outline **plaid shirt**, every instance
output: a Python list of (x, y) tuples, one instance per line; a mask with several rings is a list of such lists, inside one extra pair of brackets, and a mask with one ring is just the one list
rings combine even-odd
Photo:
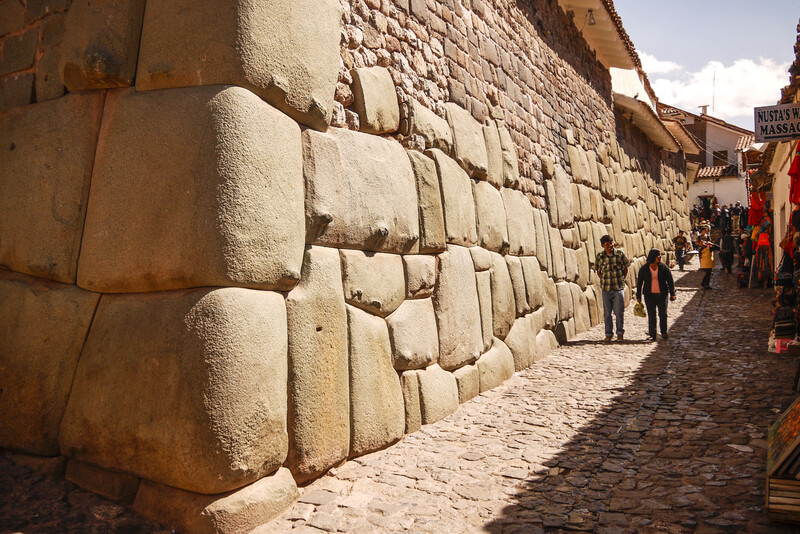
[(603, 250), (597, 254), (595, 262), (595, 268), (600, 276), (601, 284), (602, 291), (617, 291), (625, 288), (625, 274), (630, 262), (623, 251), (619, 249), (614, 249), (613, 254), (609, 255)]

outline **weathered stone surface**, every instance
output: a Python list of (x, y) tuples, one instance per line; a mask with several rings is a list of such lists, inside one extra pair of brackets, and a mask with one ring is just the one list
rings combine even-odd
[(438, 149), (432, 149), (425, 153), (434, 159), (439, 177), (444, 218), (446, 239), (448, 243), (466, 246), (473, 246), (477, 244), (476, 218), (471, 181), (466, 172), (452, 159)]
[(444, 370), (439, 365), (435, 364), (425, 369), (417, 372), (419, 386), (421, 418), (422, 424), (431, 424), (454, 412), (458, 407), (459, 402), (457, 382), (453, 374)]
[(476, 365), (468, 365), (458, 369), (453, 372), (457, 385), (459, 403), (463, 403), (477, 396), (480, 392), (479, 372)]
[(491, 286), (492, 302), (493, 332), (494, 336), (502, 340), (506, 337), (513, 323), (516, 316), (516, 305), (512, 280), (504, 257), (492, 252)]
[(31, 72), (24, 73), (0, 77), (0, 112), (6, 112), (14, 108), (28, 105), (33, 102), (34, 92), (34, 74)]
[(264, 289), (290, 290), (299, 278), (304, 246), (302, 155), (299, 125), (248, 91), (237, 87), (212, 86), (140, 93), (130, 89), (108, 94), (93, 177), (78, 271), (78, 285), (87, 289), (106, 292), (140, 292), (203, 286), (240, 286)]
[(587, 246), (585, 243), (581, 243), (580, 247), (575, 252), (575, 258), (577, 269), (577, 276), (576, 281), (581, 288), (585, 289), (589, 282), (590, 271), (589, 270), (589, 256), (587, 250)]
[(303, 481), (319, 475), (348, 456), (350, 442), (348, 344), (347, 321), (344, 298), (341, 288), (341, 270), (338, 250), (321, 247), (309, 247), (306, 252), (301, 281), (289, 294), (286, 301), (289, 332), (289, 366), (292, 379), (289, 383), (289, 404), (291, 416), (289, 421), (290, 445), (287, 465), (297, 480)]
[(439, 355), (439, 346), (436, 319), (432, 299), (406, 300), (399, 308), (386, 318), (391, 342), (391, 352), (394, 368), (400, 370), (424, 368), (436, 362)]
[(551, 267), (549, 231), (549, 222), (547, 213), (543, 210), (535, 209), (533, 211), (535, 230), (535, 235), (536, 247), (535, 254), (543, 269), (550, 271)]
[(200, 534), (244, 534), (267, 522), (284, 511), (297, 499), (298, 493), (297, 486), (288, 469), (282, 468), (273, 474), (245, 487), (228, 493), (213, 495), (206, 495), (184, 491), (145, 480), (140, 485), (134, 505), (135, 511), (175, 530)]
[(399, 126), (400, 116), (398, 101), (391, 75), (388, 70), (382, 67), (365, 67), (352, 70), (353, 81), (352, 88), (354, 100), (353, 109), (359, 116), (360, 130), (367, 133), (376, 134), (383, 134), (395, 132)]
[(502, 197), (498, 190), (487, 182), (477, 181), (472, 184), (472, 191), (474, 196), (477, 231), (477, 242), (480, 247), (496, 252), (503, 252), (509, 247), (509, 238), (507, 228), (506, 214)]
[(569, 282), (558, 282), (556, 285), (558, 304), (558, 317), (559, 321), (566, 321), (574, 316), (573, 300)]
[(554, 350), (559, 346), (555, 334), (550, 330), (541, 330), (536, 336), (536, 359), (537, 361), (545, 358)]
[(350, 457), (359, 456), (381, 449), (401, 439), (405, 428), (405, 412), (399, 379), (392, 364), (392, 351), (386, 322), (359, 309), (348, 305), (347, 309), (349, 337), (350, 397)]
[(79, 486), (109, 499), (129, 504), (134, 502), (140, 482), (139, 478), (126, 474), (109, 471), (71, 458), (66, 465), (65, 478)]
[(0, 170), (0, 264), (19, 272), (67, 283), (75, 283), (78, 258), (103, 102), (103, 94), (82, 94), (12, 111), (0, 117), (0, 146), (4, 148)]
[(511, 188), (516, 188), (519, 183), (519, 172), (518, 161), (515, 148), (509, 132), (505, 126), (498, 122), (498, 128), (502, 150), (503, 164), (503, 186)]
[(493, 324), (492, 297), (491, 292), (491, 271), (485, 271), (475, 272), (481, 318), (481, 327), (483, 343), (483, 351), (488, 350), (491, 344), (494, 329)]
[(455, 103), (445, 104), (447, 115), (447, 120), (453, 135), (455, 160), (471, 177), (478, 178), (486, 177), (488, 169), (488, 159), (486, 146), (481, 125), (472, 117), (470, 113)]
[(440, 149), (446, 153), (450, 153), (453, 145), (453, 139), (451, 130), (446, 120), (440, 117), (414, 99), (412, 99), (409, 107), (410, 133), (421, 136), (424, 139), (426, 148), (436, 148)]
[(403, 261), (401, 255), (367, 252), (356, 250), (340, 250), (345, 301), (349, 304), (356, 306), (381, 317), (385, 317), (397, 309), (403, 301), (406, 293)]
[(256, 480), (278, 468), (287, 456), (287, 362), (286, 311), (282, 294), (237, 288), (205, 289), (134, 295), (105, 295), (101, 299), (80, 359), (59, 435), (62, 453), (75, 459), (193, 491), (213, 493), (234, 489)]
[(341, 21), (341, 8), (338, 0), (300, 0), (289, 3), (273, 0), (262, 2), (215, 0), (175, 0), (149, 4), (144, 17), (136, 83), (138, 90), (218, 84), (231, 84), (249, 89), (300, 123), (322, 131), (330, 124), (339, 69), (339, 48)]
[(572, 294), (574, 318), (575, 320), (575, 333), (578, 334), (585, 332), (591, 327), (591, 320), (589, 314), (588, 302), (581, 287), (574, 283), (569, 285)]
[(532, 310), (528, 302), (525, 280), (523, 274), (522, 265), (519, 257), (513, 256), (505, 256), (505, 258), (512, 285), (516, 310), (516, 316), (519, 317), (524, 315)]
[(542, 272), (539, 262), (536, 257), (530, 256), (519, 258), (521, 263), (526, 291), (527, 298), (530, 308), (535, 310), (544, 304), (544, 290), (542, 284), (542, 280), (541, 276)]
[(45, 457), (20, 453), (15, 453), (8, 450), (4, 450), (3, 455), (15, 464), (22, 466), (36, 474), (50, 476), (63, 477), (66, 470), (67, 459), (62, 456)]
[(537, 333), (534, 330), (533, 313), (526, 316), (517, 318), (504, 341), (512, 353), (514, 361), (514, 367), (516, 371), (524, 370), (534, 362), (536, 357), (536, 346), (535, 337)]
[(440, 255), (437, 264), (437, 275), (438, 281), (433, 298), (439, 334), (439, 365), (445, 369), (454, 369), (477, 359), (483, 346), (482, 339), (478, 296), (472, 259), (468, 249), (449, 244), (446, 251)]
[(545, 325), (548, 327), (554, 327), (558, 315), (559, 305), (558, 298), (558, 294), (555, 281), (544, 272), (542, 272), (542, 277), (544, 292)]
[(550, 240), (551, 261), (552, 269), (550, 272), (553, 278), (559, 281), (566, 279), (566, 267), (564, 253), (564, 248), (562, 242), (561, 233), (556, 229), (549, 226)]
[(499, 190), (503, 185), (504, 180), (503, 173), (503, 152), (500, 137), (496, 123), (492, 120), (487, 120), (482, 128), (487, 154), (487, 173), (485, 178), (490, 184)]
[(501, 340), (494, 338), (491, 349), (482, 355), (476, 364), (479, 372), (480, 386), (480, 393), (487, 391), (496, 387), (513, 376), (515, 369), (513, 356), (510, 350)]
[(571, 184), (565, 170), (560, 165), (556, 165), (554, 177), (552, 181), (554, 188), (555, 198), (548, 198), (548, 204), (556, 203), (558, 207), (558, 218), (556, 225), (554, 221), (554, 226), (562, 227), (571, 224), (574, 219), (574, 203), (572, 193)]
[(405, 269), (406, 291), (406, 299), (417, 299), (430, 297), (432, 295), (436, 280), (436, 257), (431, 255), (404, 255), (402, 258)]
[(65, 92), (65, 88), (59, 76), (59, 64), (61, 55), (61, 51), (60, 47), (55, 47), (44, 52), (39, 58), (37, 65), (37, 72), (35, 82), (35, 90), (37, 102), (43, 102), (59, 98), (63, 96)]
[(349, 248), (404, 253), (416, 246), (419, 236), (419, 217), (414, 173), (409, 158), (400, 144), (394, 140), (331, 127), (326, 134), (308, 130), (303, 133), (304, 147), (304, 170), (306, 185), (306, 208), (307, 239), (313, 244)]
[(133, 85), (145, 7), (145, 0), (123, 0), (111, 2), (94, 2), (90, 0), (74, 0), (67, 14), (60, 70), (63, 83), (71, 91), (90, 89), (122, 87)]
[(419, 209), (419, 253), (440, 252), (444, 250), (446, 241), (442, 200), (437, 170), (434, 161), (430, 158), (416, 151), (407, 151), (416, 180), (417, 198)]
[(484, 248), (478, 247), (472, 247), (469, 249), (472, 256), (474, 268), (475, 268), (476, 272), (487, 271), (492, 267), (492, 254)]
[(100, 295), (81, 290), (74, 286), (50, 282), (0, 269), (0, 360), (0, 390), (5, 391), (0, 397), (0, 447), (33, 454), (53, 456), (59, 454), (58, 427), (65, 409), (81, 350)]
[(421, 419), (420, 396), (418, 375), (416, 371), (406, 371), (400, 374), (400, 383), (404, 401), (405, 415), (405, 433), (413, 433), (420, 429), (422, 423)]
[(18, 71), (32, 68), (36, 59), (37, 45), (39, 34), (38, 28), (34, 28), (5, 38), (3, 49), (3, 53), (0, 57), (0, 75), (4, 75)]
[(565, 246), (563, 249), (565, 270), (565, 279), (570, 282), (576, 281), (578, 277), (578, 268), (576, 251)]
[(536, 231), (533, 219), (533, 208), (525, 195), (519, 191), (503, 188), (501, 194), (504, 203), (508, 233), (509, 248), (507, 253), (515, 255), (532, 255), (536, 253)]
[(0, 5), (0, 37), (15, 31), (22, 30), (25, 25), (25, 6), (21, 0), (10, 0)]

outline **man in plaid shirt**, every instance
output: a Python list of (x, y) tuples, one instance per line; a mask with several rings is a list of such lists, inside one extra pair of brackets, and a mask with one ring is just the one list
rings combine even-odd
[(614, 249), (614, 242), (612, 236), (606, 235), (599, 239), (604, 250), (597, 254), (595, 262), (595, 268), (601, 280), (602, 295), (604, 312), (606, 343), (613, 339), (613, 327), (612, 310), (616, 317), (617, 327), (617, 339), (621, 342), (624, 338), (624, 300), (625, 280), (630, 262), (622, 250)]

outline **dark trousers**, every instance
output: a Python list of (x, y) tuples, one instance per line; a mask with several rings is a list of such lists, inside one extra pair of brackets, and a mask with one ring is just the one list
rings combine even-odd
[(660, 326), (660, 331), (662, 335), (667, 334), (667, 294), (663, 293), (662, 294), (646, 295), (644, 299), (647, 311), (649, 331), (648, 332), (651, 337), (655, 338), (656, 334), (656, 311), (657, 309)]
[(724, 252), (720, 252), (720, 258), (723, 268), (726, 272), (730, 273), (732, 272), (732, 268), (734, 256), (733, 252), (722, 251)]
[(680, 272), (684, 270), (685, 256), (685, 250), (683, 249), (679, 249), (681, 250), (676, 250), (675, 254), (676, 258), (679, 268)]
[(701, 284), (701, 287), (707, 288), (710, 287), (710, 281), (712, 272), (712, 268), (705, 268), (701, 269), (705, 274)]

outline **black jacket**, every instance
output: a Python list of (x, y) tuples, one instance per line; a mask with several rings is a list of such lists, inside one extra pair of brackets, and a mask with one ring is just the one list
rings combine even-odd
[[(638, 275), (636, 301), (641, 300), (642, 292), (646, 296), (651, 295), (652, 279), (650, 265), (645, 263), (640, 269)], [(669, 269), (663, 263), (658, 263), (658, 279), (662, 294), (668, 293), (672, 296), (676, 295), (673, 277)]]

